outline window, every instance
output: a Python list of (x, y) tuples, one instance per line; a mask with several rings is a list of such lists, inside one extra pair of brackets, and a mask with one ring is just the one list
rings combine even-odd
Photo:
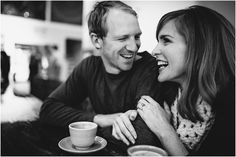
[(32, 18), (41, 20), (45, 20), (45, 12), (46, 2), (44, 1), (1, 1), (1, 14), (5, 14), (10, 15), (19, 16), (27, 18)]

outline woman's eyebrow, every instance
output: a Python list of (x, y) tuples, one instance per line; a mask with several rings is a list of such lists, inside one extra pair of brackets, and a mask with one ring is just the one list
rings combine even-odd
[(168, 34), (162, 34), (164, 35), (160, 35), (159, 38), (162, 39), (168, 37), (172, 38), (174, 37)]

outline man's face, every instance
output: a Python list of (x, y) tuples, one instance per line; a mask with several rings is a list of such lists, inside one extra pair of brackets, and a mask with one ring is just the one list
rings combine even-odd
[(106, 37), (103, 38), (101, 50), (101, 54), (105, 68), (108, 73), (117, 74), (121, 72), (122, 71), (126, 71), (131, 69), (136, 56), (137, 52), (140, 47), (141, 44), (140, 39), (141, 32), (137, 18), (133, 15), (117, 9), (111, 9), (109, 13), (108, 12), (107, 20), (106, 22), (108, 31)]

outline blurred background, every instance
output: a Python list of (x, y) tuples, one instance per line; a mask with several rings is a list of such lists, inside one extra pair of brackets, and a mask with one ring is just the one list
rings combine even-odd
[[(10, 74), (10, 85), (14, 85), (14, 93), (20, 96), (31, 94), (42, 100), (43, 100), (63, 81), (68, 77), (75, 65), (88, 56), (93, 55), (98, 55), (91, 43), (89, 38), (87, 26), (87, 16), (96, 1), (91, 0), (87, 1), (9, 1), (1, 0), (1, 13), (0, 17), (1, 25), (1, 51), (5, 51), (10, 57), (11, 61)], [(141, 29), (143, 33), (141, 37), (142, 44), (140, 51), (148, 50), (150, 54), (156, 43), (155, 34), (156, 27), (159, 19), (167, 12), (187, 7), (191, 5), (202, 5), (213, 9), (224, 15), (235, 27), (235, 1), (148, 1), (136, 1), (123, 1), (132, 6), (137, 11)]]

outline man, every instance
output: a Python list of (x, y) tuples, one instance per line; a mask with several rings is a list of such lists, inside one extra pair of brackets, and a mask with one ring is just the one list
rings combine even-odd
[[(36, 154), (52, 154), (58, 151), (57, 143), (68, 134), (68, 125), (73, 122), (78, 121), (92, 121), (98, 124), (98, 135), (107, 139), (109, 148), (120, 153), (115, 155), (125, 154), (128, 145), (135, 144), (155, 144), (158, 142), (153, 134), (137, 114), (136, 108), (137, 102), (142, 95), (148, 95), (157, 98), (159, 85), (156, 80), (157, 78), (157, 71), (155, 59), (148, 52), (138, 53), (138, 50), (141, 44), (140, 39), (141, 32), (137, 18), (136, 12), (129, 6), (119, 1), (103, 1), (97, 3), (89, 16), (88, 24), (90, 36), (93, 44), (99, 52), (100, 56), (91, 56), (81, 62), (74, 70), (67, 80), (54, 91), (45, 101), (41, 108), (40, 115), (40, 125), (43, 125), (31, 131), (27, 134), (33, 134), (33, 141), (30, 139), (26, 140), (31, 142), (38, 153)], [(118, 117), (122, 117), (122, 121), (118, 125), (114, 125), (124, 132), (124, 137), (116, 138), (112, 137), (113, 124)], [(84, 110), (83, 102), (87, 97), (90, 99), (93, 111)], [(128, 124), (127, 128), (122, 127)], [(39, 130), (43, 133), (38, 134)], [(27, 146), (32, 147), (32, 144)], [(127, 145), (124, 145), (124, 141)]]
[[(89, 16), (88, 23), (89, 33), (92, 43), (99, 52), (100, 56), (92, 56), (82, 61), (74, 70), (67, 80), (48, 97), (41, 108), (40, 119), (45, 124), (63, 127), (67, 129), (69, 124), (76, 121), (92, 121), (98, 124), (99, 128), (99, 132), (103, 137), (108, 138), (112, 133), (111, 129), (115, 119), (119, 116), (125, 117), (128, 122), (123, 124), (130, 124), (129, 121), (134, 120), (137, 114), (136, 110), (137, 100), (143, 95), (149, 95), (153, 96), (157, 94), (158, 85), (156, 79), (157, 78), (156, 71), (155, 60), (148, 52), (137, 53), (141, 44), (140, 40), (141, 32), (138, 21), (136, 12), (129, 6), (119, 1), (103, 1), (96, 4)], [(81, 103), (89, 96), (94, 112), (83, 111)], [(134, 137), (129, 140), (134, 144), (137, 137)], [(135, 134), (135, 128), (131, 127), (130, 133)], [(132, 144), (127, 140), (123, 140), (125, 138), (121, 138), (127, 145)]]

